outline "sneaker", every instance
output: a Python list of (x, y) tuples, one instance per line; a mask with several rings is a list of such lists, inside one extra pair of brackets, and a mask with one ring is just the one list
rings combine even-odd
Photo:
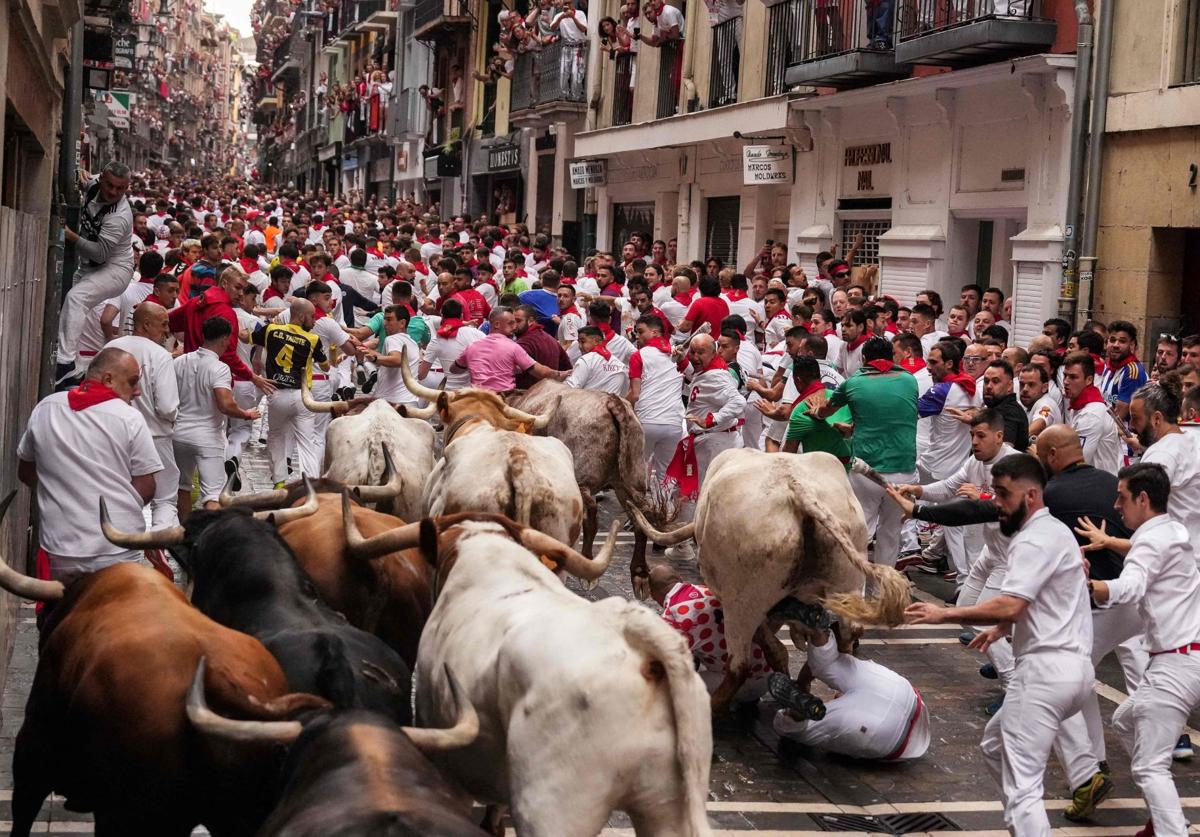
[(694, 560), (696, 556), (694, 547), (692, 541), (688, 540), (680, 544), (669, 547), (665, 550), (665, 556), (670, 559), (677, 560)]
[(56, 364), (56, 380), (54, 386), (54, 392), (64, 392), (81, 384), (85, 377), (85, 373), (76, 369), (75, 364)]
[(943, 580), (950, 583), (956, 583), (958, 579), (958, 574), (956, 570), (949, 570), (942, 574)]
[(826, 715), (825, 703), (812, 695), (801, 691), (794, 681), (786, 674), (781, 672), (774, 672), (768, 676), (768, 690), (772, 697), (796, 720), (820, 720)]
[(966, 629), (960, 633), (958, 639), (961, 644), (965, 646), (970, 644), (970, 643), (977, 633), (974, 629)]
[(1155, 833), (1152, 820), (1148, 820), (1145, 826), (1134, 835), (1134, 837), (1154, 837)]
[(359, 365), (356, 370), (356, 377), (359, 388), (365, 386), (367, 378), (366, 368), (361, 365)]
[(378, 382), (378, 373), (376, 371), (371, 373), (361, 387), (363, 394), (369, 394)]
[(901, 554), (896, 563), (894, 568), (898, 571), (903, 571), (909, 568), (917, 566), (923, 562), (921, 551), (918, 549)]
[(227, 477), (233, 477), (231, 484), (231, 490), (236, 492), (241, 490), (241, 480), (238, 474), (239, 462), (237, 457), (232, 457), (224, 462), (225, 472)]
[(789, 596), (776, 603), (767, 613), (770, 618), (782, 621), (791, 621), (798, 622), (819, 630), (828, 630), (837, 620), (835, 616), (823, 607), (819, 605), (802, 602), (793, 597)]
[(998, 713), (1002, 707), (1004, 702), (1004, 695), (1001, 696), (985, 707), (984, 710), (985, 714), (990, 717)]
[(916, 565), (916, 569), (921, 572), (929, 574), (943, 574), (948, 568), (948, 562), (945, 558), (938, 556), (932, 556), (923, 553), (921, 563)]
[(986, 679), (994, 680), (998, 679), (998, 673), (994, 665), (989, 662), (980, 666), (979, 671), (980, 676)]
[(1064, 816), (1071, 821), (1078, 821), (1087, 819), (1103, 799), (1110, 795), (1115, 787), (1112, 781), (1102, 772), (1096, 772), (1089, 780), (1074, 790), (1070, 804), (1064, 811)]
[(1178, 740), (1172, 751), (1172, 759), (1181, 761), (1193, 759), (1194, 755), (1194, 751), (1188, 734), (1182, 734)]
[(273, 488), (276, 490), (281, 490), (286, 488), (286, 481), (280, 481), (273, 484)]

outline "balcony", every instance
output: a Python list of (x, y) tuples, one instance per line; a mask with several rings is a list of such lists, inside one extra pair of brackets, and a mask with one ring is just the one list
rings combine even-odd
[(796, 52), (801, 40), (800, 34), (804, 20), (804, 11), (807, 6), (806, 0), (786, 0), (768, 8), (768, 18), (767, 66), (764, 95), (769, 96), (778, 95), (787, 91), (788, 86), (785, 82), (786, 69), (790, 64), (797, 63)]
[(556, 122), (569, 120), (584, 113), (586, 109), (586, 80), (587, 42), (571, 43), (560, 40), (546, 46), (542, 51), (520, 54), (516, 61), (512, 81), (511, 116), (513, 122), (523, 127), (542, 127)]
[(1042, 0), (900, 0), (898, 5), (896, 57), (897, 61), (955, 67), (972, 66), (1046, 51), (1055, 42), (1056, 21), (1041, 17)]
[(472, 18), (466, 0), (417, 0), (415, 5), (413, 37), (419, 40), (434, 41), (459, 28), (468, 31), (472, 23)]
[(712, 26), (711, 56), (708, 106), (712, 108), (736, 103), (738, 96), (738, 81), (740, 62), (740, 49), (743, 17), (739, 16)]
[(344, 0), (324, 16), (325, 42), (333, 41), (350, 30), (365, 32), (372, 30), (387, 32), (395, 27), (398, 15), (391, 0)]
[(891, 45), (893, 0), (883, 0), (868, 13), (867, 5), (859, 0), (804, 0), (799, 12), (798, 40), (793, 43), (791, 51), (792, 62), (784, 74), (785, 85), (807, 85), (845, 89), (874, 84), (906, 77), (912, 69), (909, 65), (898, 63)]
[(623, 53), (615, 57), (613, 97), (612, 126), (618, 126), (630, 124), (632, 120), (633, 100), (634, 71), (636, 56), (632, 53)]
[(416, 89), (409, 88), (399, 92), (388, 108), (388, 124), (387, 131), (390, 137), (397, 141), (409, 141), (418, 139), (425, 135), (428, 125), (428, 119), (426, 115), (426, 105)]
[(672, 40), (664, 43), (659, 49), (660, 66), (657, 87), (657, 100), (656, 119), (673, 117), (678, 111), (683, 49), (683, 40)]

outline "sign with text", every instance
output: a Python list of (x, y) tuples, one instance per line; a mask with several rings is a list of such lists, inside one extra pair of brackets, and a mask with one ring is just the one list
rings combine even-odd
[(138, 40), (137, 33), (132, 31), (121, 31), (114, 36), (113, 62), (116, 69), (127, 70), (133, 70)]
[(570, 182), (573, 189), (579, 189), (606, 185), (606, 161), (602, 159), (597, 160), (583, 160), (573, 161), (569, 163)]
[(789, 146), (748, 145), (743, 147), (743, 185), (757, 185), (790, 184), (793, 179), (793, 149)]
[(865, 197), (890, 195), (892, 162), (892, 148), (890, 142), (875, 143), (845, 147), (843, 154), (843, 168), (840, 194), (844, 196), (860, 196)]
[(519, 169), (521, 156), (519, 145), (509, 143), (493, 146), (488, 149), (488, 172), (495, 172)]

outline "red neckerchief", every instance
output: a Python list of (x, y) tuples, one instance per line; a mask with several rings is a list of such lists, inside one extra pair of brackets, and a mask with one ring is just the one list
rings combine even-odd
[(1095, 385), (1090, 385), (1083, 390), (1078, 396), (1070, 401), (1069, 406), (1072, 411), (1078, 411), (1088, 404), (1093, 403), (1106, 403), (1099, 389)]
[(415, 272), (420, 273), (427, 276), (429, 275), (429, 269), (424, 263), (419, 261), (419, 262), (412, 264), (412, 266)]
[(88, 380), (83, 382), (78, 386), (68, 390), (67, 397), (68, 403), (73, 411), (82, 411), (88, 408), (120, 397), (120, 395), (106, 385), (94, 380)]
[(794, 401), (792, 405), (793, 411), (797, 407), (807, 398), (819, 391), (824, 391), (825, 389), (823, 382), (819, 380), (814, 380), (799, 395)]
[(1103, 375), (1107, 372), (1108, 368), (1106, 361), (1100, 356), (1095, 354), (1089, 353), (1094, 363), (1094, 374), (1099, 375)]
[(691, 435), (685, 435), (678, 444), (672, 459), (664, 473), (663, 484), (665, 486), (673, 482), (677, 484), (680, 498), (684, 500), (697, 499), (699, 489), (698, 474), (698, 461), (695, 450), (695, 437)]
[(379, 258), (385, 258), (385, 256), (381, 250), (377, 247), (375, 248), (370, 248), (366, 251), (369, 255), (373, 255)]
[(537, 331), (544, 330), (543, 326), (539, 323), (535, 322), (532, 322), (527, 325), (526, 334)]
[(149, 302), (160, 305), (165, 308), (167, 307), (164, 302), (155, 295), (156, 294), (151, 293), (143, 300), (143, 304)]
[(664, 337), (653, 337), (645, 343), (645, 348), (654, 348), (669, 356), (672, 352), (672, 348), (668, 340)]
[(264, 302), (267, 300), (278, 298), (279, 299), (285, 299), (285, 294), (279, 292), (273, 287), (270, 287), (264, 292), (263, 297)]
[(602, 295), (606, 295), (618, 297), (622, 296), (622, 286), (614, 282), (607, 285), (601, 292)]
[(956, 332), (952, 330), (948, 330), (948, 336), (953, 337), (960, 338), (967, 334), (966, 330), (961, 330)]
[(314, 305), (314, 322), (328, 316), (324, 310), (318, 306)]
[(748, 297), (747, 292), (737, 289), (729, 289), (725, 294), (729, 302), (739, 301)]
[(565, 316), (569, 314), (573, 314), (581, 318), (583, 316), (576, 306), (573, 305), (567, 309), (560, 312), (560, 316)]
[(498, 298), (500, 294), (500, 290), (494, 279), (488, 279), (476, 278), (476, 288), (484, 285), (488, 285), (492, 286)]
[(976, 391), (977, 385), (977, 380), (967, 374), (960, 371), (946, 375), (941, 381), (960, 385), (969, 397), (973, 397)]
[(239, 264), (243, 271), (248, 275), (256, 272), (259, 268), (257, 260), (246, 257), (239, 258)]
[(310, 227), (311, 229), (319, 232), (327, 226), (323, 224), (311, 224)]
[(885, 332), (893, 334), (898, 334), (899, 330), (895, 323), (888, 321), (885, 326)]
[(685, 307), (690, 305), (697, 292), (697, 288), (693, 287), (686, 291), (674, 296), (674, 300)]
[(772, 319), (783, 318), (791, 321), (792, 318), (790, 313), (785, 310), (780, 309), (772, 318)]
[(914, 375), (922, 369), (926, 368), (926, 362), (920, 358), (907, 358), (901, 362), (900, 367)]
[(568, 285), (573, 287), (577, 284), (577, 279), (572, 277), (562, 277), (560, 280), (561, 284)]
[(826, 337), (832, 336), (836, 337), (837, 333), (835, 328), (829, 327), (825, 331), (821, 332), (821, 336)]
[(714, 370), (728, 370), (728, 364), (719, 355), (715, 355), (701, 371), (701, 374)]
[(663, 327), (664, 335), (669, 337), (674, 330), (669, 319), (665, 314), (655, 307), (652, 307), (650, 313), (660, 319)]
[(528, 278), (528, 275), (524, 268), (517, 268), (517, 269), (514, 275), (515, 278)]
[(299, 272), (300, 267), (296, 260), (280, 258), (280, 264), (286, 267), (294, 274)]
[(873, 335), (869, 333), (864, 333), (849, 344), (847, 348), (848, 351), (854, 351), (863, 345)]
[(149, 284), (153, 285), (156, 277), (152, 275), (148, 276), (142, 277), (139, 278), (139, 283)]
[(427, 239), (428, 243), (433, 243), (431, 244), (439, 245), (442, 243), (442, 239), (439, 235), (439, 237), (431, 237)]
[(893, 361), (884, 359), (879, 359), (866, 362), (863, 366), (872, 368), (881, 373), (887, 373), (893, 371), (898, 368)]
[(601, 356), (606, 361), (611, 360), (611, 353), (604, 345), (599, 345), (590, 350), (588, 353), (595, 353)]
[(437, 335), (441, 337), (453, 339), (464, 325), (464, 321), (459, 318), (444, 318), (441, 323), (437, 331)]
[(531, 254), (532, 252), (531, 248), (523, 247), (519, 249), (522, 253), (522, 254), (527, 256)]
[(610, 323), (603, 321), (598, 321), (595, 325), (602, 333), (606, 344), (614, 337), (615, 333), (611, 327)]

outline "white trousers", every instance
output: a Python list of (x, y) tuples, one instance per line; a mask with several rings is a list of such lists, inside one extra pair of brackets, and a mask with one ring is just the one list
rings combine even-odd
[(271, 463), (273, 483), (285, 482), (287, 478), (287, 453), (290, 442), (297, 454), (300, 473), (314, 477), (319, 476), (321, 462), (315, 439), (314, 414), (302, 404), (300, 390), (280, 389), (268, 397), (271, 418), (267, 440), (268, 452)]
[[(989, 770), (1000, 785), (1006, 825), (1011, 833), (1023, 837), (1049, 837), (1051, 830), (1043, 801), (1044, 773), (1051, 749), (1057, 744), (1064, 721), (1079, 714), (1086, 701), (1096, 702), (1093, 686), (1095, 674), (1090, 659), (1076, 654), (1051, 652), (1030, 654), (1019, 660), (1003, 706), (985, 728), (981, 749)], [(1082, 784), (1094, 773), (1094, 764), (1089, 768), (1085, 759), (1063, 760), (1072, 788)]]
[(151, 502), (151, 528), (160, 528), (177, 525), (179, 521), (177, 503), (177, 495), (180, 476), (175, 459), (173, 443), (171, 437), (154, 437), (153, 442), (163, 468), (155, 474), (155, 495)]
[(764, 415), (754, 406), (754, 401), (748, 401), (743, 414), (744, 422), (742, 429), (742, 447), (750, 449), (761, 449), (760, 441), (762, 436)]
[(1184, 837), (1188, 827), (1171, 773), (1173, 746), (1190, 713), (1200, 702), (1200, 654), (1163, 653), (1152, 657), (1136, 692), (1118, 707), (1113, 717), (1113, 725), (1131, 756), (1131, 773), (1144, 797), (1157, 837)]
[(645, 439), (645, 453), (650, 469), (657, 474), (658, 478), (662, 478), (675, 453), (678, 444), (684, 434), (682, 422), (678, 422), (671, 424), (654, 424), (648, 423), (642, 425)]
[[(228, 424), (227, 441), (225, 455), (226, 459), (240, 456), (245, 445), (250, 440), (253, 422), (245, 419), (230, 418)], [(233, 386), (233, 395), (238, 406), (245, 410), (253, 409), (258, 403), (261, 396), (260, 392), (253, 382), (247, 381), (234, 381)]]
[(191, 491), (193, 474), (199, 473), (200, 495), (199, 500), (201, 504), (212, 501), (217, 501), (225, 479), (223, 464), (224, 444), (217, 447), (202, 446), (174, 439), (173, 444), (175, 460), (179, 474), (177, 485), (178, 491)]
[[(863, 511), (868, 532), (868, 538), (875, 537), (874, 563), (894, 566), (898, 558), (901, 528), (903, 515), (900, 508), (879, 485), (859, 474), (850, 473), (851, 485)], [(880, 474), (889, 483), (914, 483), (918, 477), (915, 472)]]
[[(1093, 629), (1093, 644), (1092, 661), (1095, 666), (1111, 652), (1115, 651), (1122, 668), (1128, 693), (1133, 694), (1139, 688), (1150, 659), (1145, 647), (1144, 627), (1135, 602), (1092, 611)], [(1085, 705), (1083, 714), (1087, 730), (1087, 737), (1097, 761), (1106, 761), (1106, 748), (1104, 738), (1104, 728), (1097, 704), (1093, 701)]]
[[(711, 463), (722, 451), (741, 447), (741, 435), (737, 432), (716, 431), (696, 436), (695, 441), (695, 448), (697, 463), (697, 474), (699, 490), (703, 490), (706, 474)], [(679, 517), (680, 521), (691, 521), (695, 518), (696, 501), (691, 500), (681, 503)]]
[(73, 284), (62, 305), (59, 322), (57, 358), (59, 363), (66, 364), (76, 361), (78, 341), (86, 316), (93, 308), (106, 300), (119, 296), (128, 288), (133, 274), (133, 264), (106, 264), (94, 269), (77, 271)]
[[(318, 477), (322, 472), (327, 431), (332, 419), (332, 413), (312, 413), (313, 419), (313, 435), (317, 468), (311, 472), (305, 472), (312, 477)], [(320, 380), (314, 378), (311, 389), (314, 399), (321, 401), (331, 401), (335, 390), (335, 383), (332, 379)]]
[[(1006, 575), (1006, 564), (992, 557), (990, 550), (985, 548), (978, 560), (973, 563), (959, 592), (956, 605), (960, 607), (966, 607), (984, 602), (999, 595)], [(1006, 640), (991, 644), (986, 652), (986, 656), (995, 668), (1002, 688), (1007, 690), (1011, 682), (1015, 667), (1015, 660), (1010, 642)], [(944, 527), (949, 531), (955, 527)]]

